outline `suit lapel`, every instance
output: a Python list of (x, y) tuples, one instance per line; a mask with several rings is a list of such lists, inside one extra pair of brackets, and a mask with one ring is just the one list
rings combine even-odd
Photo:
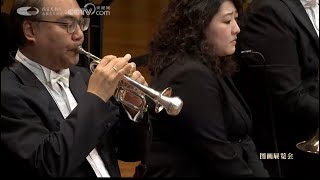
[(314, 41), (313, 41), (316, 45), (318, 50), (319, 48), (319, 38), (316, 32), (310, 19), (300, 1), (301, 0), (282, 0), (287, 6), (295, 17), (296, 17), (297, 21), (302, 24), (302, 26), (306, 28), (307, 32), (312, 36)]
[(79, 102), (79, 101), (86, 91), (87, 87), (87, 86), (84, 80), (79, 71), (74, 70), (76, 69), (70, 68), (70, 76), (69, 80), (70, 86), (70, 90), (72, 93), (77, 102)]
[(14, 63), (10, 66), (9, 65), (9, 69), (15, 73), (17, 75), (24, 85), (41, 89), (46, 87), (43, 86), (43, 85), (31, 71), (26, 67), (18, 61), (14, 59)]
[[(35, 75), (26, 67), (18, 61), (13, 58), (14, 59), (14, 63), (10, 66), (8, 67), (19, 79), (22, 83), (22, 85), (21, 89), (27, 93), (28, 93), (33, 97), (38, 97), (33, 100), (37, 102), (40, 104), (48, 104), (48, 106), (43, 106), (42, 109), (45, 113), (49, 113), (51, 118), (52, 117), (60, 117), (58, 116), (62, 117), (56, 119), (63, 119), (63, 117), (59, 109), (51, 96), (45, 87)], [(49, 127), (55, 129), (59, 128), (60, 122), (56, 121), (49, 124), (55, 124), (55, 127)]]
[[(24, 85), (41, 89), (41, 92), (46, 92), (46, 94), (50, 96), (50, 95), (47, 91), (47, 90), (44, 86), (32, 72), (26, 67), (14, 58), (11, 56), (14, 62), (9, 68), (10, 69), (17, 75)], [(83, 91), (83, 89), (87, 89), (87, 86), (82, 77), (78, 77), (81, 76), (80, 73), (72, 68), (70, 68), (70, 89), (76, 99), (76, 100), (80, 99), (85, 91)]]
[(224, 77), (224, 81), (231, 91), (232, 92), (228, 95), (232, 94), (231, 95), (235, 96), (234, 98), (230, 98), (230, 100), (233, 105), (238, 111), (242, 117), (246, 122), (246, 124), (250, 124), (251, 116), (251, 112), (248, 106), (245, 102), (241, 95), (240, 94), (237, 90), (231, 79), (228, 77)]

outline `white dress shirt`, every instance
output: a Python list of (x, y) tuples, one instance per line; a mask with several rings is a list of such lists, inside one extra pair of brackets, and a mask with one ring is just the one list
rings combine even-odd
[(319, 0), (300, 0), (306, 11), (311, 21), (318, 36), (319, 38)]
[[(29, 59), (25, 56), (18, 50), (15, 58), (24, 65), (32, 72), (33, 72), (36, 76), (46, 88), (54, 100), (58, 107), (64, 118), (66, 118), (77, 105), (77, 103), (69, 88), (69, 82), (70, 70), (68, 69), (61, 70), (59, 73), (57, 73)], [(89, 163), (93, 169), (97, 177), (110, 177), (110, 176), (100, 156), (95, 147), (89, 154), (86, 158)], [(133, 120), (137, 119), (140, 113), (138, 113)], [(132, 118), (128, 112), (127, 113), (132, 121)]]

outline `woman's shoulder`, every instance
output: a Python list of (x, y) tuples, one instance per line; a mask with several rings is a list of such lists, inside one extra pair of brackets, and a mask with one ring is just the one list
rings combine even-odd
[(153, 81), (166, 82), (179, 82), (181, 83), (186, 81), (190, 82), (195, 83), (194, 81), (200, 82), (203, 83), (211, 83), (217, 84), (218, 82), (219, 77), (220, 76), (215, 73), (208, 67), (204, 64), (200, 61), (202, 60), (189, 57), (183, 57), (185, 58), (178, 60), (180, 61), (176, 61), (166, 68), (159, 74), (153, 77)]
[(212, 75), (213, 74), (214, 74), (212, 70), (205, 65), (200, 59), (200, 58), (188, 56), (183, 56), (177, 61), (172, 64), (168, 69), (171, 72), (176, 72), (176, 74), (188, 72), (188, 73), (195, 72), (201, 72)]

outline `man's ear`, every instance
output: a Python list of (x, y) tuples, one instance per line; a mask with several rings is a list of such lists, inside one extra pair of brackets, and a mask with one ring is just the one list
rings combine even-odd
[(27, 40), (33, 42), (35, 41), (34, 30), (33, 22), (31, 21), (24, 21), (22, 27), (23, 25), (23, 32)]

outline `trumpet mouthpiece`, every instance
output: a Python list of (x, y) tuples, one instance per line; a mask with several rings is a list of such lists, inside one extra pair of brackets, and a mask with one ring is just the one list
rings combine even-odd
[(86, 51), (80, 46), (79, 45), (77, 49), (80, 54), (86, 54)]

